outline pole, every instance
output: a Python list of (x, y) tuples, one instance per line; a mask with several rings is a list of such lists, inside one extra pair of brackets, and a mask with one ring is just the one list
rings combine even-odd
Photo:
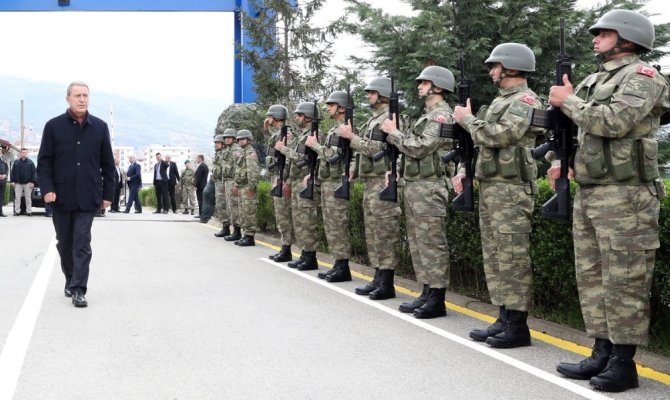
[(20, 148), (24, 148), (24, 137), (25, 133), (24, 116), (24, 101), (22, 98), (20, 101)]

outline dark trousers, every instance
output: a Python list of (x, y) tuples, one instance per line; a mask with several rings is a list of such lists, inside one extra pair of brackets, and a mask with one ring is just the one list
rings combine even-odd
[(68, 211), (54, 210), (52, 218), (56, 233), (57, 241), (57, 249), (59, 253), (61, 262), (61, 268), (66, 280), (66, 286), (73, 290), (80, 288), (86, 294), (89, 271), (89, 267), (92, 256), (91, 244), (91, 229), (95, 211)]
[(128, 196), (126, 200), (126, 210), (129, 211), (134, 204), (136, 211), (142, 211), (142, 209), (139, 197), (139, 192), (140, 186), (130, 185), (129, 188), (129, 192)]
[(119, 209), (120, 195), (123, 188), (123, 187), (120, 182), (114, 186), (114, 196), (110, 209), (113, 211), (119, 211)]
[(203, 190), (197, 189), (196, 190), (196, 198), (197, 198), (199, 213), (198, 211), (199, 216), (202, 211), (203, 195)]
[(3, 214), (2, 208), (4, 200), (6, 185), (6, 181), (2, 181), (1, 183), (0, 181), (0, 214)]
[(159, 212), (163, 210), (167, 211), (170, 207), (170, 203), (167, 185), (167, 182), (161, 181), (155, 181), (156, 203), (156, 208)]
[(175, 211), (176, 213), (177, 206), (175, 194), (175, 190), (176, 186), (175, 184), (168, 183), (168, 191), (171, 207), (174, 213)]

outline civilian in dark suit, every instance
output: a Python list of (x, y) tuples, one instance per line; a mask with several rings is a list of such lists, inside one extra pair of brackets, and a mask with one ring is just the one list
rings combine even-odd
[(136, 159), (134, 155), (130, 155), (129, 160), (130, 164), (127, 173), (127, 182), (129, 189), (129, 194), (126, 200), (126, 208), (124, 213), (129, 213), (134, 203), (135, 209), (135, 213), (142, 213), (142, 207), (139, 198), (139, 191), (142, 185), (141, 170), (140, 165), (136, 163)]
[(176, 163), (171, 161), (171, 155), (165, 155), (165, 161), (168, 165), (167, 171), (168, 175), (168, 192), (171, 206), (173, 213), (177, 213), (177, 205), (176, 201), (175, 192), (176, 185), (180, 178), (179, 172)]
[(53, 221), (58, 242), (57, 247), (61, 261), (61, 267), (66, 279), (65, 294), (72, 297), (72, 301), (75, 307), (87, 307), (86, 297), (89, 266), (92, 256), (91, 245), (91, 228), (96, 210), (108, 207), (111, 203), (114, 193), (113, 183), (114, 161), (108, 127), (106, 123), (88, 113), (89, 91), (87, 84), (75, 81), (68, 86), (66, 99), (69, 105), (65, 113), (48, 121), (45, 126), (38, 157), (37, 177), (46, 203), (53, 203)]
[(120, 211), (119, 209), (120, 195), (123, 189), (122, 182), (122, 174), (121, 170), (119, 166), (119, 159), (115, 157), (114, 181), (114, 196), (113, 201), (111, 205), (110, 212), (112, 213), (116, 213)]
[(207, 179), (209, 174), (209, 170), (208, 166), (204, 162), (204, 156), (201, 154), (196, 157), (197, 166), (194, 177), (194, 184), (196, 191), (196, 195), (198, 203), (199, 210), (198, 217), (202, 211), (203, 197), (203, 191), (207, 183)]
[(153, 184), (155, 188), (156, 202), (156, 210), (154, 213), (161, 213), (167, 214), (170, 207), (169, 199), (167, 173), (168, 164), (164, 161), (162, 159), (161, 153), (156, 153), (156, 163), (154, 166), (154, 173)]

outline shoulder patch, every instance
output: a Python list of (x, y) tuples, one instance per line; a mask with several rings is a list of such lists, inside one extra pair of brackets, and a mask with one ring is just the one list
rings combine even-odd
[(536, 99), (535, 97), (529, 94), (526, 94), (520, 99), (521, 101), (530, 105), (532, 105), (535, 103)]
[(646, 99), (652, 89), (652, 84), (649, 80), (642, 78), (633, 78), (628, 81), (624, 87), (623, 94), (628, 95), (634, 96), (642, 99)]
[(657, 72), (655, 68), (646, 66), (644, 65), (639, 65), (637, 69), (637, 73), (643, 75), (650, 76), (648, 77), (653, 77), (657, 74), (655, 73)]

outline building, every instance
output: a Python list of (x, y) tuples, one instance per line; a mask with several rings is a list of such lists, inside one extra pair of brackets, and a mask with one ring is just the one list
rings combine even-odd
[(113, 146), (113, 153), (115, 159), (119, 159), (120, 163), (119, 166), (122, 171), (127, 171), (129, 165), (128, 158), (131, 155), (135, 155), (134, 147), (120, 146)]
[(164, 159), (167, 154), (171, 156), (172, 161), (176, 163), (180, 172), (184, 170), (184, 164), (186, 160), (192, 160), (191, 147), (175, 146), (169, 146), (152, 144), (143, 152), (143, 160), (141, 161), (142, 171), (151, 173), (156, 163), (155, 154), (160, 152)]

